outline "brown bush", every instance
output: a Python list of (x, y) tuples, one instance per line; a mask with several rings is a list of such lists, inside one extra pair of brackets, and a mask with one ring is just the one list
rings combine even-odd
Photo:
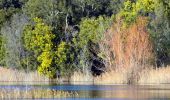
[[(105, 44), (105, 48), (107, 44), (108, 48), (108, 50), (103, 50), (103, 52), (106, 52), (105, 55), (107, 59), (106, 59), (109, 63), (108, 59), (112, 59), (111, 63), (107, 65), (111, 66), (111, 68), (118, 71), (122, 71), (125, 68), (128, 75), (127, 79), (130, 83), (138, 81), (139, 77), (139, 75), (138, 75), (140, 71), (148, 67), (152, 61), (153, 57), (152, 47), (152, 43), (150, 41), (149, 34), (146, 27), (147, 27), (147, 19), (144, 17), (139, 17), (134, 24), (131, 25), (127, 28), (122, 27), (123, 23), (122, 24), (121, 20), (117, 20), (112, 26), (105, 34), (105, 39), (100, 43), (102, 48)], [(109, 52), (113, 52), (113, 55), (111, 56), (110, 57)]]

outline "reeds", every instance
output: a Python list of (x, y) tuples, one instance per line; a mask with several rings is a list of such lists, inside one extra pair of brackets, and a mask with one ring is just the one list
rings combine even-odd
[(43, 83), (47, 83), (49, 82), (49, 78), (42, 75), (39, 75), (36, 71), (34, 72), (29, 72), (27, 73), (23, 71), (16, 70), (4, 68), (0, 67), (0, 77), (1, 75), (0, 79), (1, 85), (4, 81), (5, 84), (13, 82), (11, 83), (24, 83), (24, 82), (32, 84), (30, 83), (33, 83), (33, 85), (36, 81), (37, 84), (38, 82)]
[(127, 84), (128, 82), (127, 78), (127, 74), (126, 70), (122, 70), (122, 72), (118, 71), (116, 71), (112, 70), (112, 71), (107, 72), (103, 74), (102, 75), (102, 76), (95, 77), (94, 79), (94, 83), (97, 84)]
[(170, 66), (165, 66), (167, 67), (162, 67), (154, 69), (147, 69), (142, 71), (140, 75), (140, 80), (137, 82), (140, 84), (169, 84), (170, 82)]
[(84, 84), (82, 85), (87, 84), (93, 84), (94, 82), (93, 78), (95, 78), (89, 73), (85, 73), (77, 72), (73, 72), (75, 73), (71, 76), (70, 80), (71, 84)]
[[(153, 67), (142, 70), (141, 71), (139, 75), (139, 79), (138, 80), (135, 84), (169, 84), (170, 82), (170, 66), (166, 66), (168, 67), (164, 67), (155, 69)], [(94, 82), (97, 84), (128, 84), (128, 74), (127, 70), (125, 70), (121, 72), (119, 71), (117, 72), (113, 70), (114, 71), (107, 72), (105, 73), (101, 76), (94, 78), (95, 80)]]
[(53, 98), (59, 98), (74, 97), (78, 97), (78, 94), (75, 92), (68, 92), (62, 91), (56, 90), (58, 91), (54, 90), (52, 90), (46, 89), (48, 90), (42, 89), (29, 90), (25, 90), (13, 89), (15, 90), (9, 89), (10, 90), (5, 89), (1, 89), (0, 92), (0, 99), (37, 99), (48, 98), (52, 99)]

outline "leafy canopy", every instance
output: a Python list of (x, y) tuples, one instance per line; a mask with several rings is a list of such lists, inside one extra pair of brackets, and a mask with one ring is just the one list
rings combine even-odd
[(52, 69), (52, 60), (54, 55), (53, 52), (52, 48), (53, 46), (52, 40), (54, 39), (54, 36), (51, 31), (51, 27), (47, 25), (44, 24), (46, 23), (43, 23), (42, 19), (36, 18), (34, 18), (34, 22), (35, 22), (33, 26), (29, 25), (25, 28), (24, 37), (25, 48), (28, 50), (33, 51), (36, 56), (39, 63), (40, 63), (38, 67), (38, 71), (41, 75), (42, 74), (46, 75), (52, 78), (55, 73), (54, 71), (55, 71), (53, 67)]

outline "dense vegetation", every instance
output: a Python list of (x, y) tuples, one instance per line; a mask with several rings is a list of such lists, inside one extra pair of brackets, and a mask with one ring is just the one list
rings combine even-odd
[(170, 0), (0, 0), (0, 53), (0, 65), (6, 67), (21, 69), (27, 71), (37, 70), (41, 74), (46, 75), (51, 78), (55, 78), (56, 74), (64, 76), (71, 76), (75, 71), (79, 71), (83, 73), (91, 72), (94, 76), (99, 75), (104, 72), (108, 72), (111, 70), (122, 70), (122, 68), (128, 68), (125, 70), (130, 70), (129, 83), (133, 79), (138, 79), (138, 72), (150, 66), (160, 67), (166, 65), (170, 62)]

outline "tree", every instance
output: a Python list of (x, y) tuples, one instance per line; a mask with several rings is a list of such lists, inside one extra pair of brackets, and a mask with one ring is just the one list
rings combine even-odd
[(29, 0), (26, 4), (24, 8), (24, 13), (25, 13), (32, 19), (36, 17), (41, 18), (44, 22), (45, 23), (50, 26), (51, 26), (53, 34), (55, 34), (55, 41), (54, 41), (56, 44), (57, 45), (63, 40), (65, 39), (65, 29), (67, 22), (68, 21), (64, 21), (67, 19), (67, 14), (64, 0)]
[[(59, 1), (53, 0), (29, 0), (26, 4), (24, 8), (24, 12), (29, 16), (32, 18), (37, 17), (42, 18), (46, 23), (54, 28), (53, 33), (56, 34), (56, 38), (59, 38), (58, 41), (63, 40), (64, 34), (66, 34), (65, 30), (70, 27), (74, 27), (72, 28), (69, 29), (75, 30), (77, 28), (76, 26), (80, 24), (81, 18), (86, 17), (97, 17), (101, 15), (111, 16), (114, 12), (115, 15), (120, 9), (123, 1), (121, 0), (103, 0), (105, 1), (97, 0), (57, 0)], [(112, 5), (118, 5), (113, 7)]]
[(44, 20), (44, 18), (46, 22), (47, 20), (47, 23), (52, 24), (53, 22), (51, 21), (55, 21), (53, 17), (57, 17), (55, 16), (60, 13), (59, 12), (57, 9), (55, 0), (29, 0), (26, 4), (24, 8), (24, 12), (30, 17), (33, 18), (38, 17)]
[(4, 26), (2, 27), (1, 31), (2, 35), (1, 39), (2, 43), (1, 48), (4, 48), (5, 50), (5, 52), (1, 52), (2, 54), (0, 55), (5, 55), (4, 59), (2, 60), (5, 60), (5, 65), (6, 67), (10, 67), (20, 69), (24, 68), (23, 67), (21, 63), (21, 61), (24, 57), (25, 54), (22, 41), (22, 35), (24, 27), (27, 23), (28, 21), (26, 16), (22, 14), (18, 14), (14, 15), (10, 21), (6, 22)]
[(155, 16), (154, 17), (150, 17), (152, 18), (151, 20), (149, 29), (151, 34), (152, 39), (153, 39), (155, 51), (157, 58), (157, 62), (158, 66), (162, 66), (160, 65), (168, 63), (168, 59), (170, 58), (170, 16), (169, 18), (170, 14), (170, 1), (164, 0), (157, 0), (159, 1), (155, 1), (155, 5), (154, 12)]
[(17, 13), (21, 11), (22, 6), (26, 3), (27, 0), (0, 0), (0, 17), (1, 15), (0, 20), (0, 28), (2, 26), (4, 22), (10, 19), (12, 15)]
[(65, 42), (61, 42), (58, 46), (55, 52), (55, 62), (57, 66), (57, 69), (60, 71), (61, 75), (66, 76), (70, 76), (73, 72), (75, 69), (75, 65), (72, 63), (74, 63), (75, 55), (74, 57), (74, 52), (73, 52), (71, 47), (70, 44), (69, 44)]
[[(62, 42), (57, 46), (56, 47), (53, 43), (53, 39), (55, 39), (55, 35), (52, 32), (52, 28), (44, 23), (42, 19), (36, 17), (35, 19), (34, 17), (34, 25), (29, 25), (25, 28), (24, 35), (24, 44), (26, 49), (30, 52), (32, 52), (30, 56), (32, 56), (36, 58), (36, 59), (37, 60), (32, 62), (37, 62), (38, 67), (37, 69), (40, 74), (43, 74), (51, 78), (57, 77), (55, 76), (57, 71), (58, 71), (63, 75), (67, 75), (73, 72), (71, 71), (74, 69), (72, 65), (73, 60), (73, 56), (71, 52), (71, 47), (66, 42)], [(35, 42), (30, 42), (33, 41)]]
[(118, 13), (118, 17), (120, 17), (120, 19), (123, 19), (125, 27), (126, 26), (127, 26), (132, 23), (135, 22), (138, 16), (150, 16), (148, 15), (154, 11), (155, 4), (154, 0), (135, 0), (135, 2), (134, 2), (131, 0), (126, 0), (128, 1), (124, 2), (124, 6), (122, 10)]
[[(54, 52), (52, 48), (53, 46), (52, 40), (54, 39), (54, 35), (52, 33), (52, 28), (44, 23), (42, 19), (36, 17), (35, 19), (34, 17), (34, 25), (29, 25), (25, 28), (24, 35), (24, 44), (26, 49), (31, 52), (32, 50), (33, 54), (34, 55), (30, 55), (35, 57), (39, 64), (38, 65), (38, 71), (41, 75), (42, 74), (46, 75), (50, 77), (54, 77), (56, 70), (55, 66), (53, 66), (53, 64)], [(34, 62), (36, 62), (35, 60)], [(35, 42), (32, 42), (33, 41)]]
[[(77, 55), (78, 53), (77, 61), (78, 59), (78, 64), (77, 64), (79, 69), (86, 73), (87, 71), (91, 70), (92, 65), (93, 66), (96, 66), (94, 62), (102, 63), (102, 64), (104, 63), (102, 55), (103, 51), (104, 53), (105, 51), (100, 50), (99, 43), (100, 45), (100, 42), (103, 38), (103, 34), (105, 33), (112, 23), (114, 19), (114, 16), (110, 17), (100, 16), (97, 18), (84, 18), (80, 24), (80, 33), (79, 31), (78, 36), (73, 39), (75, 48), (77, 49), (75, 51)], [(99, 67), (95, 69), (101, 69)]]

